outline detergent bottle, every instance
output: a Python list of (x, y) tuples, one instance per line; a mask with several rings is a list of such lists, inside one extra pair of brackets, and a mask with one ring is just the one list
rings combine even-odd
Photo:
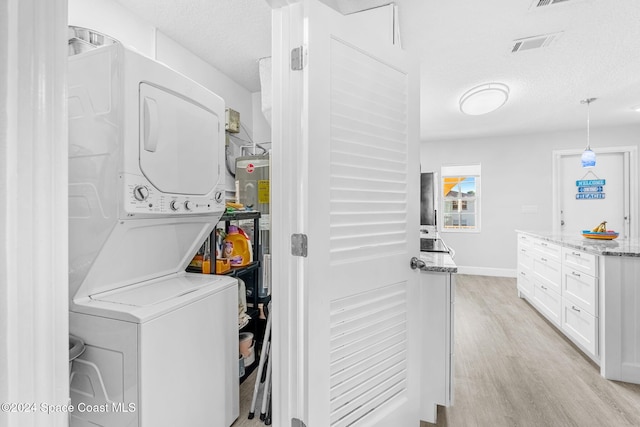
[(244, 232), (236, 226), (230, 225), (226, 236), (224, 240), (224, 245), (223, 254), (224, 258), (228, 258), (232, 267), (238, 267), (248, 265), (252, 260), (252, 253), (249, 240)]

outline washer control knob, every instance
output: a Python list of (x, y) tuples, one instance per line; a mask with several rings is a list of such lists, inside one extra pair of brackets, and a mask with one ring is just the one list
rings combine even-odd
[(149, 196), (149, 190), (146, 186), (142, 185), (139, 185), (134, 188), (133, 193), (135, 199), (139, 201), (143, 201), (147, 199)]
[(189, 211), (193, 209), (193, 202), (192, 202), (188, 200), (184, 202), (184, 206), (187, 211)]
[(178, 211), (180, 208), (179, 204), (177, 200), (172, 200), (170, 203), (170, 209), (173, 211)]
[(217, 204), (218, 203), (222, 203), (222, 201), (223, 197), (222, 192), (218, 191), (217, 193), (216, 191), (214, 198)]

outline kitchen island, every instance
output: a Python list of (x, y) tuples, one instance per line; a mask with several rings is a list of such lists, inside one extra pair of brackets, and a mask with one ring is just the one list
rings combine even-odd
[(517, 230), (518, 240), (518, 269), (517, 284), (519, 296), (525, 299), (600, 367), (600, 374), (608, 379), (640, 383), (640, 241), (635, 239), (598, 240), (585, 238), (581, 236)]
[(453, 387), (454, 329), (455, 275), (457, 268), (449, 252), (421, 252), (419, 259), (425, 263), (421, 268), (420, 288), (421, 320), (421, 393), (420, 416), (421, 420), (436, 423), (437, 405), (448, 406), (453, 405)]

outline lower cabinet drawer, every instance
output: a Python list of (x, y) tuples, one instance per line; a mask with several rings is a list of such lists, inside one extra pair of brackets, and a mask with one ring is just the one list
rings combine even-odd
[(533, 268), (533, 264), (534, 252), (532, 248), (527, 246), (519, 245), (518, 248), (518, 263), (526, 268), (531, 269)]
[(562, 299), (562, 324), (561, 328), (563, 332), (581, 346), (592, 355), (597, 356), (598, 342), (598, 318), (589, 313), (566, 298)]
[(583, 309), (593, 316), (597, 316), (598, 286), (598, 279), (594, 277), (577, 270), (569, 268), (563, 268), (562, 287), (562, 294), (563, 298), (567, 299)]
[(524, 268), (519, 264), (517, 280), (517, 285), (518, 289), (523, 295), (529, 299), (531, 299), (533, 295), (533, 279), (531, 270)]
[(533, 297), (532, 301), (539, 311), (545, 315), (553, 323), (560, 328), (561, 322), (562, 299), (560, 295), (543, 284), (534, 279)]
[(561, 293), (562, 271), (562, 267), (560, 263), (549, 258), (544, 255), (539, 254), (533, 258), (533, 273), (536, 275), (536, 279), (543, 283), (548, 287), (559, 294)]

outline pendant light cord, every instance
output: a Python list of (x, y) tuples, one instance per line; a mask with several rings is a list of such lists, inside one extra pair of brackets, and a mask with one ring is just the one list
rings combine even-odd
[(598, 98), (588, 98), (580, 102), (587, 105), (587, 145), (586, 149), (591, 151), (590, 144), (590, 103), (596, 100)]
[(591, 99), (587, 100), (587, 149), (590, 150), (591, 150), (590, 145), (590, 107)]

